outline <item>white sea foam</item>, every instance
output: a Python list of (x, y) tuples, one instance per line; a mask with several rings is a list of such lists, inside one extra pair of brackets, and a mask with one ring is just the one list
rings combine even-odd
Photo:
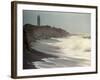
[[(42, 68), (45, 64), (45, 67), (50, 67), (55, 64), (55, 66), (59, 67), (59, 65), (60, 67), (62, 63), (61, 63), (62, 61), (64, 65), (62, 66), (75, 66), (73, 65), (77, 66), (74, 64), (75, 62), (74, 63), (75, 59), (78, 65), (79, 66), (83, 66), (90, 65), (91, 55), (90, 56), (91, 51), (90, 53), (91, 49), (91, 39), (87, 38), (83, 38), (83, 35), (77, 35), (75, 36), (76, 35), (68, 37), (60, 38), (55, 38), (42, 40), (38, 40), (38, 41), (34, 43), (33, 41), (32, 46), (32, 48), (38, 51), (43, 52), (47, 54), (49, 54), (57, 56), (59, 58), (57, 58), (53, 60), (49, 58), (47, 58), (41, 60), (45, 62), (37, 61), (39, 62), (34, 62), (35, 65), (38, 65), (39, 68), (41, 66)], [(51, 64), (46, 64), (49, 63), (54, 63), (50, 65)], [(69, 63), (67, 62), (68, 60), (69, 62)], [(65, 62), (66, 62), (68, 63), (66, 64)], [(63, 60), (67, 60), (65, 61)]]

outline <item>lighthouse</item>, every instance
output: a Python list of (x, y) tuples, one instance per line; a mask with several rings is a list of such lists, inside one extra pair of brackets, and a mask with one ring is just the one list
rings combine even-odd
[(37, 25), (40, 26), (40, 15), (38, 15), (37, 18)]

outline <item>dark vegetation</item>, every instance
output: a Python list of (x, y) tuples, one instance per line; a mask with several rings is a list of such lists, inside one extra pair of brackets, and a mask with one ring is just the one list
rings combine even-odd
[(57, 38), (55, 37), (63, 37), (68, 36), (69, 32), (66, 31), (60, 28), (57, 28), (46, 25), (42, 26), (33, 25), (29, 24), (25, 24), (24, 27), (24, 34), (25, 32), (27, 39), (28, 37), (28, 41), (33, 41), (39, 39), (37, 40), (42, 39), (48, 39), (53, 37)]

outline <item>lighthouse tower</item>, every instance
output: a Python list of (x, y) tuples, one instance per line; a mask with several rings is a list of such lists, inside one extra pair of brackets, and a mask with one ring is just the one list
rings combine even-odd
[(37, 18), (37, 25), (40, 26), (40, 15), (38, 15)]

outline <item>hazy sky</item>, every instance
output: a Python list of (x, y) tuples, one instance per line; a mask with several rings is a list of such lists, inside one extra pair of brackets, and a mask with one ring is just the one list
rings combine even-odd
[(29, 23), (30, 24), (37, 25), (37, 16), (40, 15), (41, 26), (42, 25), (49, 25), (54, 27), (58, 27), (63, 29), (69, 32), (74, 33), (89, 33), (90, 35), (91, 26), (90, 19), (91, 21), (90, 17), (91, 19), (91, 15), (86, 13), (71, 13), (57, 12), (43, 11), (26, 10), (24, 10), (23, 13), (23, 23), (25, 24)]

